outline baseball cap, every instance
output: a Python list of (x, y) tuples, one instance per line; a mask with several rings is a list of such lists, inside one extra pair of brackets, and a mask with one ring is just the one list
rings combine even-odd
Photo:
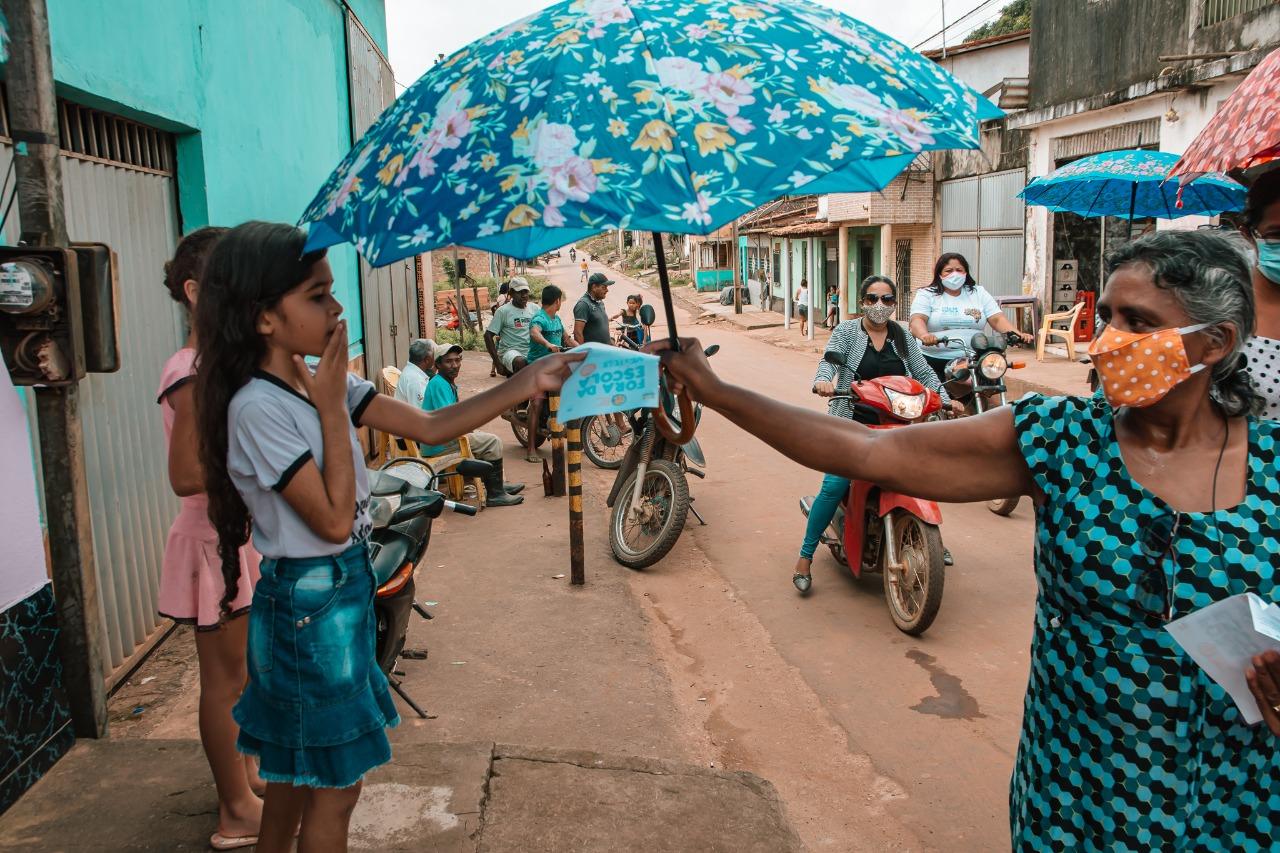
[(462, 353), (464, 349), (458, 344), (451, 344), (446, 347), (436, 346), (435, 360), (438, 362), (447, 356), (455, 352)]
[(510, 280), (510, 292), (517, 292), (524, 291), (526, 292), (530, 290), (530, 286), (524, 277), (516, 277)]
[(601, 285), (610, 285), (616, 282), (609, 280), (605, 274), (597, 272), (590, 275), (588, 282), (588, 286)]

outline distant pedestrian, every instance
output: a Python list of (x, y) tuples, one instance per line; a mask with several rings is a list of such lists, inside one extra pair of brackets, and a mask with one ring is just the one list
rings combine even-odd
[[(220, 606), (226, 592), (221, 565), (215, 559), (218, 536), (209, 519), (199, 452), (199, 440), (193, 396), (197, 337), (193, 326), (183, 347), (168, 360), (162, 370), (158, 397), (168, 446), (168, 469), (171, 488), (181, 499), (181, 508), (169, 531), (163, 559), (158, 598), (159, 615), (193, 626), (200, 676), (198, 718), (202, 744), (213, 775), (218, 798), (218, 822), (209, 844), (216, 847), (240, 841), (250, 844), (258, 836), (265, 783), (259, 778), (254, 760), (235, 750), (239, 730), (231, 712), (247, 678), (246, 645), (249, 619), (245, 619), (259, 575), (259, 555), (248, 542), (238, 549), (238, 592), (230, 602), (225, 619)], [(165, 265), (165, 284), (172, 298), (184, 307), (189, 321), (200, 296), (203, 263), (226, 228), (204, 227), (181, 239), (172, 260)]]
[(832, 329), (838, 321), (839, 313), (839, 298), (837, 284), (829, 284), (827, 291), (827, 310), (825, 326)]
[(584, 283), (588, 280), (589, 266), (585, 255), (580, 264), (580, 283)]
[(809, 287), (807, 279), (801, 279), (799, 286), (794, 295), (795, 307), (800, 319), (801, 327), (801, 335), (806, 337), (810, 310), (810, 304)]

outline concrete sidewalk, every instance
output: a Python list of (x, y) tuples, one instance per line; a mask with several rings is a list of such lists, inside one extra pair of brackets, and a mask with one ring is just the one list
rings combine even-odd
[[(395, 762), (369, 775), (351, 823), (350, 849), (364, 851), (448, 851), (452, 853), (524, 853), (619, 850), (784, 853), (802, 850), (771, 785), (753, 774), (700, 768), (669, 761), (609, 756), (592, 752), (526, 748), (489, 743), (397, 745)], [(197, 740), (124, 739), (115, 741), (82, 741), (0, 819), (0, 851), (204, 851), (216, 811), (214, 790)]]

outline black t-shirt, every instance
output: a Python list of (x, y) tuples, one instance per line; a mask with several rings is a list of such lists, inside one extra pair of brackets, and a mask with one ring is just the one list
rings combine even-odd
[(612, 344), (607, 311), (603, 302), (598, 302), (587, 295), (583, 295), (574, 306), (573, 314), (575, 321), (584, 321), (583, 342), (595, 342), (605, 344)]
[(882, 351), (875, 349), (872, 341), (868, 340), (867, 348), (860, 363), (855, 370), (859, 378), (865, 380), (879, 377), (907, 375), (906, 367), (902, 359), (894, 352), (890, 340), (886, 337)]

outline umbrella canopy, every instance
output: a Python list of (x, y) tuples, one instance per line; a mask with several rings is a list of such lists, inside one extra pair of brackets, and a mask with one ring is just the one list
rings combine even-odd
[[(852, 18), (806, 0), (574, 0), (559, 3), (478, 40), (430, 70), (385, 111), (329, 178), (301, 219), (309, 224), (311, 249), (351, 240), (374, 266), (455, 243), (525, 258), (611, 228), (705, 234), (778, 195), (882, 189), (923, 150), (978, 147), (977, 95), (934, 63)], [(1000, 112), (988, 102), (982, 112), (988, 118)]]
[(1160, 151), (1128, 150), (1106, 152), (1071, 162), (1048, 175), (1033, 180), (1020, 194), (1027, 203), (1047, 207), (1056, 212), (1070, 212), (1089, 217), (1151, 218), (1172, 219), (1190, 215), (1209, 215), (1243, 209), (1246, 192), (1244, 187), (1222, 175), (1207, 175), (1179, 193), (1179, 185), (1166, 177), (1179, 155)]
[(1244, 171), (1280, 158), (1280, 65), (1280, 50), (1275, 50), (1256, 66), (1195, 138), (1171, 171), (1171, 176), (1178, 176), (1184, 184), (1195, 181), (1207, 173)]

